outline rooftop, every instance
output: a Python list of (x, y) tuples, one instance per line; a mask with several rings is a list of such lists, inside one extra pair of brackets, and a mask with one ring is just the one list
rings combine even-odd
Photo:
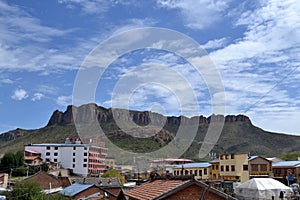
[(127, 192), (126, 195), (137, 199), (143, 200), (154, 199), (154, 198), (159, 196), (185, 183), (189, 182), (189, 180), (155, 180), (155, 181), (147, 183), (144, 184), (134, 189)]
[(188, 163), (180, 165), (178, 165), (174, 168), (182, 168), (182, 167), (186, 169), (187, 168), (206, 168), (211, 166), (212, 165), (208, 162), (200, 162), (198, 163)]
[(77, 183), (73, 184), (60, 191), (59, 193), (66, 196), (72, 197), (81, 192), (93, 186), (93, 184), (84, 184)]
[(295, 167), (299, 166), (300, 168), (300, 161), (284, 161), (280, 162), (274, 163), (271, 165), (274, 167)]
[(69, 177), (70, 181), (74, 183), (87, 184), (92, 184), (101, 187), (121, 187), (121, 184), (118, 178), (111, 178), (93, 177), (89, 177), (85, 178), (79, 177)]
[[(205, 196), (209, 199), (214, 199), (218, 196), (224, 199), (234, 200), (236, 199), (220, 191), (194, 179), (188, 179), (182, 178), (184, 179), (166, 179), (162, 180), (162, 179), (152, 181), (139, 186), (133, 189), (128, 191), (125, 195), (133, 199), (143, 200), (156, 199), (164, 199), (173, 195), (173, 197), (180, 193), (180, 191), (187, 189), (186, 191), (196, 193), (193, 195), (193, 199), (200, 199)], [(199, 187), (196, 191), (192, 189), (194, 186)]]

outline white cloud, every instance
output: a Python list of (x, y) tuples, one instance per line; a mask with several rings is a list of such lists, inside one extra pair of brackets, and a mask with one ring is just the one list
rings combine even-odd
[(1, 80), (0, 79), (0, 83), (9, 84), (11, 84), (15, 82), (10, 79), (6, 78), (5, 78)]
[(66, 106), (71, 105), (72, 101), (72, 96), (59, 96), (56, 100), (56, 102), (58, 105), (66, 107)]
[[(300, 47), (300, 1), (273, 1), (264, 1), (257, 6), (255, 10), (242, 12), (241, 16), (237, 16), (235, 26), (242, 26), (246, 28), (243, 37), (228, 45), (209, 54), (220, 70), (223, 78), (223, 82), (226, 88), (227, 110), (232, 113), (245, 113), (255, 120), (252, 120), (258, 125), (272, 131), (276, 129), (284, 132), (278, 118), (287, 119), (294, 123), (298, 118), (299, 108), (300, 102), (295, 97), (298, 90), (299, 92), (299, 69), (296, 68), (300, 61), (299, 55)], [(275, 121), (278, 125), (274, 126)], [(206, 44), (215, 42), (211, 41)]]
[(11, 96), (12, 99), (17, 100), (22, 100), (28, 98), (28, 94), (27, 94), (26, 90), (22, 89), (17, 89), (13, 92), (15, 93)]
[(74, 7), (79, 5), (85, 13), (90, 14), (97, 14), (102, 13), (108, 10), (111, 5), (112, 5), (110, 0), (60, 0), (57, 2), (64, 4), (66, 4), (68, 9), (73, 9)]
[(223, 47), (227, 44), (227, 40), (229, 39), (226, 38), (221, 38), (219, 39), (211, 40), (206, 43), (207, 44), (201, 45), (202, 48), (207, 49), (217, 49)]
[(215, 1), (207, 0), (196, 1), (194, 0), (157, 0), (157, 4), (161, 7), (171, 9), (177, 9), (181, 12), (183, 20), (184, 18), (186, 25), (186, 26), (195, 29), (203, 29), (213, 24), (217, 21), (220, 20), (226, 11), (230, 2), (229, 0), (225, 1), (226, 0), (213, 0)]
[(21, 7), (1, 1), (0, 6), (1, 13), (0, 16), (0, 27), (1, 31), (0, 38), (1, 42), (0, 47), (0, 69), (13, 71), (17, 70), (38, 71), (49, 71), (53, 72), (59, 70), (60, 68), (69, 69), (76, 65), (77, 58), (72, 55), (68, 49), (63, 50), (63, 51), (58, 48), (50, 49), (44, 47), (46, 43), (56, 41), (59, 37), (64, 36), (74, 31), (70, 29), (63, 30), (48, 26), (42, 25), (41, 21), (30, 14), (26, 9), (26, 7)]
[(34, 93), (33, 97), (31, 99), (32, 101), (36, 101), (41, 100), (44, 96), (44, 94), (40, 93)]

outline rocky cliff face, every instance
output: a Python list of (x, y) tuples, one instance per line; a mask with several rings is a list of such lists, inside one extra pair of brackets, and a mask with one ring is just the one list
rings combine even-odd
[(242, 115), (229, 115), (225, 117), (222, 115), (214, 115), (207, 117), (201, 116), (197, 116), (189, 118), (182, 116), (177, 117), (173, 116), (169, 118), (159, 114), (146, 111), (145, 112), (135, 111), (130, 111), (123, 109), (106, 109), (95, 104), (87, 104), (79, 107), (72, 106), (68, 106), (66, 111), (62, 112), (57, 110), (53, 113), (47, 125), (50, 126), (55, 124), (62, 125), (73, 123), (74, 121), (79, 122), (92, 123), (97, 121), (101, 123), (114, 122), (119, 120), (126, 121), (132, 121), (137, 124), (142, 125), (147, 125), (151, 123), (151, 125), (156, 125), (160, 126), (164, 124), (174, 125), (178, 125), (182, 123), (188, 124), (201, 123), (211, 123), (211, 121), (222, 121), (230, 123), (233, 122), (245, 122), (251, 124), (249, 117)]

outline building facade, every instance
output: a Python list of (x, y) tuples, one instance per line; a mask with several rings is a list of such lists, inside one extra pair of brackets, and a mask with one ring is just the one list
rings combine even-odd
[(209, 162), (211, 165), (211, 179), (214, 180), (219, 180), (220, 178), (220, 163), (219, 159), (214, 159), (216, 160), (213, 160)]
[(194, 175), (194, 178), (197, 180), (206, 180), (210, 179), (211, 171), (211, 164), (207, 162), (201, 162), (199, 163), (189, 163), (175, 166), (174, 169), (174, 174), (175, 176), (188, 175)]
[(73, 173), (82, 175), (86, 176), (90, 174), (99, 174), (104, 173), (105, 167), (105, 159), (107, 155), (107, 148), (99, 146), (93, 145), (92, 143), (88, 144), (83, 144), (78, 140), (74, 143), (72, 143), (67, 139), (65, 144), (46, 143), (40, 144), (31, 144), (25, 145), (25, 152), (31, 151), (38, 152), (43, 160), (43, 162), (56, 163), (63, 168), (70, 169), (74, 172)]
[(259, 156), (250, 156), (248, 162), (249, 160), (249, 172), (250, 178), (256, 178), (265, 177), (265, 178), (273, 176), (272, 173), (272, 161), (269, 160), (263, 157)]
[(238, 154), (224, 154), (219, 156), (220, 164), (220, 178), (223, 180), (237, 181), (242, 183), (248, 180), (249, 180), (249, 172), (248, 157), (249, 157), (248, 153), (242, 153)]
[(281, 162), (273, 163), (272, 168), (273, 173), (275, 178), (280, 180), (281, 179), (286, 180), (289, 185), (289, 183), (298, 182), (299, 184), (300, 180), (300, 161), (283, 161)]

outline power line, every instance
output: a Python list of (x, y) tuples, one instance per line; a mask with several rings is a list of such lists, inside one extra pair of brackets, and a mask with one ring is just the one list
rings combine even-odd
[(263, 99), (282, 82), (290, 75), (297, 70), (300, 66), (300, 65), (298, 65), (295, 67), (288, 73), (277, 82), (276, 83), (275, 85), (264, 94), (254, 103), (249, 106), (249, 108), (244, 111), (245, 113), (252, 109), (255, 106)]

